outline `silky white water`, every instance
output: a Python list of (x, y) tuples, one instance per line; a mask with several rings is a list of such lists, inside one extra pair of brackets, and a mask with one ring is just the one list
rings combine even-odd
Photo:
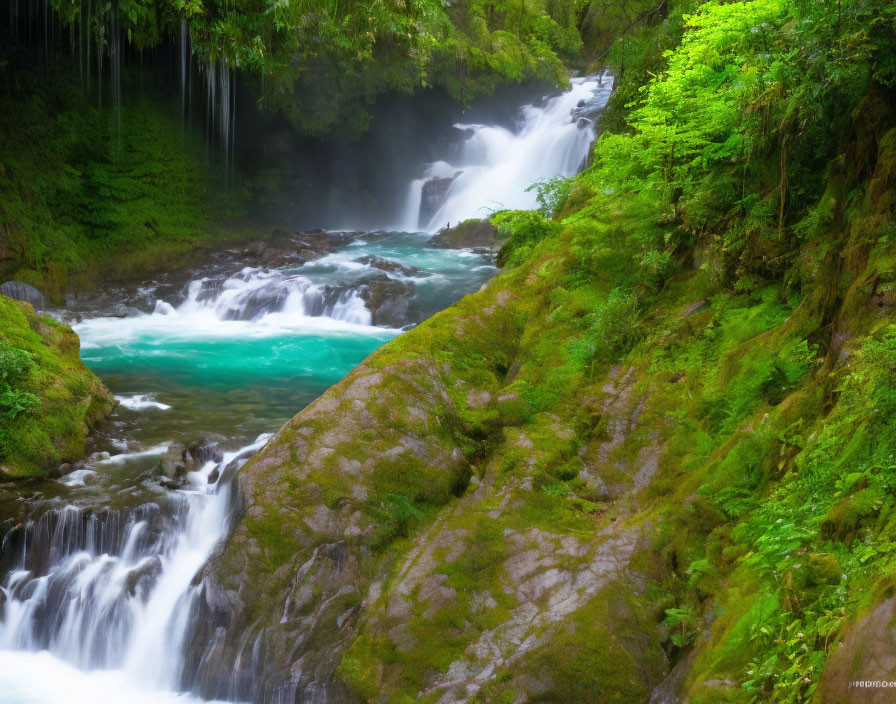
[[(594, 115), (603, 109), (612, 93), (613, 79), (608, 73), (598, 77), (574, 78), (568, 91), (545, 101), (543, 106), (528, 105), (522, 108), (518, 126), (515, 130), (493, 125), (459, 123), (455, 125), (461, 145), (458, 156), (430, 163), (421, 178), (414, 180), (410, 185), (401, 225), (404, 229), (434, 232), (446, 226), (471, 218), (482, 218), (497, 210), (535, 208), (537, 194), (530, 186), (544, 179), (574, 176), (584, 165), (590, 145), (595, 137)], [(444, 197), (435, 197), (426, 204), (426, 183), (451, 180)]]
[[(173, 494), (174, 515), (166, 515), (153, 503), (126, 512), (89, 513), (73, 506), (44, 514), (30, 533), (20, 553), (20, 569), (11, 572), (4, 583), (5, 617), (0, 623), (0, 702), (25, 702), (112, 701), (165, 701), (172, 697), (180, 678), (181, 646), (195, 589), (190, 584), (228, 529), (231, 484), (209, 482), (211, 473), (240, 462), (262, 447), (270, 435), (262, 435), (251, 445), (224, 454), (220, 462), (210, 461), (187, 477), (187, 487)], [(53, 679), (38, 678), (38, 688), (23, 684), (22, 671), (44, 669)], [(41, 562), (50, 562), (45, 575), (34, 577)], [(97, 678), (84, 674), (88, 670), (107, 670)], [(125, 457), (105, 459), (124, 462)], [(154, 448), (159, 455), (166, 448)]]

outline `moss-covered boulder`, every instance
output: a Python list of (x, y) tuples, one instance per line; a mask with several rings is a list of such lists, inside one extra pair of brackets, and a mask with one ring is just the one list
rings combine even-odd
[(477, 219), (473, 218), (462, 222), (453, 227), (447, 227), (443, 229), (430, 240), (429, 246), (442, 249), (481, 249), (491, 251), (497, 251), (501, 246), (503, 239), (498, 229), (487, 219)]
[(84, 455), (86, 440), (90, 431), (113, 407), (114, 401), (106, 388), (81, 362), (79, 338), (71, 329), (48, 316), (38, 316), (30, 304), (0, 296), (0, 475), (13, 478), (45, 476), (55, 471), (61, 464), (76, 461)]

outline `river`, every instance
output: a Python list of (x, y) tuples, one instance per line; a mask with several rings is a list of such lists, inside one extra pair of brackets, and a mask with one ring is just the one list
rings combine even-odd
[(56, 315), (72, 323), (82, 341), (82, 358), (103, 380), (121, 403), (99, 436), (92, 455), (33, 499), (29, 519), (6, 533), (0, 552), (0, 704), (75, 702), (184, 702), (194, 698), (181, 691), (181, 645), (189, 628), (197, 574), (238, 518), (232, 489), (234, 475), (277, 429), (379, 346), (486, 283), (496, 273), (491, 252), (433, 247), (432, 234), (444, 223), (485, 216), (496, 207), (533, 208), (536, 194), (526, 188), (538, 179), (574, 175), (584, 164), (596, 131), (593, 119), (609, 98), (612, 80), (608, 78), (576, 79), (566, 93), (522, 108), (516, 128), (458, 123), (453, 146), (442, 160), (421, 166), (420, 177), (408, 184), (406, 202), (397, 205), (393, 231), (282, 233), (276, 242), (215, 253), (205, 265), (77, 302)]

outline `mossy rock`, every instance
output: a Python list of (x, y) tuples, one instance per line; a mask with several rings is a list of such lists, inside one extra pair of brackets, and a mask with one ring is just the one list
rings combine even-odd
[(16, 350), (21, 350), (29, 355), (33, 365), (21, 381), (19, 390), (36, 395), (38, 402), (34, 408), (13, 418), (5, 417), (0, 428), (0, 445), (2, 473), (13, 478), (47, 476), (63, 463), (76, 461), (84, 456), (86, 439), (92, 428), (107, 415), (114, 405), (114, 399), (101, 382), (81, 361), (79, 339), (71, 329), (47, 316), (37, 316), (30, 304), (0, 297), (0, 338)]
[(487, 219), (469, 219), (453, 227), (448, 227), (442, 230), (430, 240), (429, 246), (444, 249), (483, 249), (495, 251), (499, 249), (503, 240), (497, 228)]

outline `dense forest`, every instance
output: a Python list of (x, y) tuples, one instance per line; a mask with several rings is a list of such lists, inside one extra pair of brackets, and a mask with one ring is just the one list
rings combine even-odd
[[(209, 699), (267, 702), (483, 704), (621, 702), (710, 704), (886, 702), (896, 675), (896, 557), (896, 5), (886, 0), (618, 0), (382, 0), (237, 2), (11, 0), (0, 62), (0, 265), (5, 278), (35, 285), (54, 302), (199, 263), (216, 251), (271, 236), (273, 206), (291, 198), (289, 174), (237, 125), (276, 125), (304, 146), (356, 141), (377, 128), (377, 110), (398, 95), (422, 101), (437, 95), (464, 109), (512, 84), (565, 91), (574, 75), (612, 74), (616, 84), (580, 173), (537, 180), (535, 210), (494, 209), (487, 224), (468, 222), (450, 232), (490, 228), (498, 271), (487, 284), (380, 346), (291, 410), (295, 415), (241, 467), (217, 460), (235, 486), (226, 538), (192, 574), (192, 619), (179, 647), (176, 689)], [(0, 298), (0, 440), (4, 547), (33, 539), (15, 499), (49, 492), (37, 478), (80, 459), (111, 407), (110, 394), (79, 359), (73, 330), (23, 303)]]

